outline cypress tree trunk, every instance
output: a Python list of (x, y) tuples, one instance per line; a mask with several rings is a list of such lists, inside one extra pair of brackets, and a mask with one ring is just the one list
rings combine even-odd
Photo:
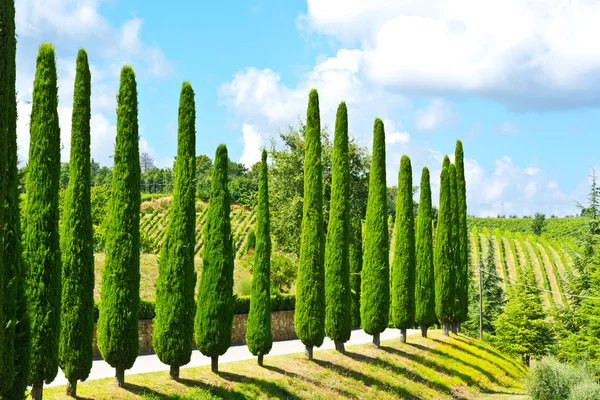
[(348, 153), (348, 126), (346, 105), (343, 101), (338, 108), (337, 114), (332, 161), (332, 182), (330, 211), (325, 253), (325, 281), (326, 307), (325, 330), (326, 335), (333, 340), (338, 351), (344, 352), (344, 344), (350, 337), (352, 325), (351, 313), (347, 311), (351, 308), (349, 256), (349, 196), (350, 192), (349, 181), (350, 175)]
[(365, 226), (365, 248), (362, 275), (361, 290), (361, 318), (362, 326), (365, 332), (372, 335), (375, 345), (379, 347), (379, 334), (385, 330), (388, 324), (390, 301), (389, 268), (389, 251), (387, 213), (387, 195), (385, 158), (385, 139), (384, 126), (382, 120), (378, 118), (374, 122), (373, 154), (369, 180), (369, 188), (367, 210)]
[(160, 258), (156, 298), (156, 314), (153, 339), (153, 347), (160, 360), (178, 371), (180, 366), (188, 364), (191, 358), (195, 308), (194, 295), (196, 280), (194, 260), (196, 218), (195, 205), (195, 184), (196, 164), (195, 149), (196, 145), (194, 92), (190, 83), (184, 82), (182, 86), (179, 105), (177, 157), (175, 163), (175, 181), (169, 223)]
[(257, 360), (258, 358), (258, 365), (262, 367), (263, 366), (263, 362), (264, 356), (261, 354), (259, 354)]
[(351, 309), (352, 326), (356, 328), (361, 327), (360, 312), (360, 302), (361, 274), (363, 261), (362, 254), (362, 223), (360, 215), (357, 214), (352, 217), (349, 229), (350, 235), (349, 255), (350, 275)]
[(125, 386), (124, 377), (124, 369), (120, 368), (116, 368), (115, 379), (117, 386), (121, 388)]
[(91, 78), (86, 51), (82, 49), (78, 53), (76, 73), (71, 136), (70, 177), (65, 198), (61, 237), (62, 273), (61, 332), (59, 348), (59, 364), (71, 385), (67, 387), (67, 394), (71, 391), (75, 393), (77, 380), (86, 380), (92, 367), (93, 351), (92, 347), (94, 328), (94, 270), (93, 233), (90, 184), (91, 168), (90, 156)]
[(432, 206), (429, 170), (425, 166), (422, 171), (420, 186), (420, 197), (417, 221), (416, 246), (416, 272), (415, 295), (415, 320), (421, 327), (423, 337), (427, 336), (427, 328), (437, 322), (435, 310), (435, 291), (434, 268), (433, 246), (432, 235)]
[(45, 43), (40, 46), (37, 61), (36, 76), (34, 84), (30, 128), (30, 141), (27, 186), (27, 207), (24, 252), (28, 268), (27, 275), (27, 294), (31, 319), (31, 365), (29, 381), (34, 383), (32, 394), (41, 398), (43, 387), (43, 381), (52, 382), (58, 371), (58, 350), (60, 326), (61, 266), (59, 236), (59, 211), (60, 135), (58, 116), (58, 93), (54, 49), (51, 44)]
[(312, 359), (312, 346), (320, 347), (324, 340), (325, 298), (324, 271), (324, 228), (322, 211), (323, 207), (322, 168), (319, 106), (317, 90), (313, 89), (310, 93), (307, 114), (305, 146), (303, 215), (299, 265), (296, 286), (295, 330), (298, 337), (306, 347), (307, 359), (309, 352)]
[(205, 355), (212, 358), (212, 367), (214, 373), (218, 371), (218, 356), (224, 354), (231, 345), (233, 313), (233, 274), (234, 260), (230, 218), (230, 199), (228, 185), (228, 160), (227, 149), (225, 145), (220, 145), (217, 150), (214, 164), (208, 213), (204, 234), (203, 266), (197, 300), (197, 310), (195, 322), (195, 335), (197, 348)]
[(250, 352), (259, 357), (259, 365), (262, 365), (263, 356), (269, 353), (272, 347), (270, 281), (270, 259), (271, 253), (270, 222), (268, 190), (267, 152), (263, 149), (259, 177), (258, 202), (258, 212), (256, 226), (256, 245), (254, 266), (253, 271), (252, 294), (246, 332), (246, 341)]
[(458, 331), (460, 331), (460, 323), (468, 320), (469, 294), (469, 277), (468, 273), (469, 263), (469, 234), (467, 228), (467, 211), (466, 188), (466, 183), (464, 167), (464, 156), (462, 142), (457, 139), (455, 154), (455, 160), (457, 179), (458, 216), (459, 220), (459, 253), (460, 253), (458, 266), (456, 286), (459, 300), (458, 319), (459, 324)]
[(131, 368), (137, 357), (139, 346), (139, 326), (140, 254), (139, 247), (140, 173), (138, 131), (137, 91), (134, 70), (129, 66), (124, 66), (121, 72), (117, 112), (117, 132), (112, 183), (112, 195), (106, 239), (106, 265), (102, 276), (101, 305), (99, 319), (97, 324), (98, 344), (103, 359), (116, 369), (117, 385), (124, 385), (124, 370)]
[(14, 0), (0, 0), (0, 157), (0, 399), (12, 386), (15, 373), (15, 331), (16, 293), (17, 285), (13, 283), (18, 279), (19, 263), (20, 254), (16, 252), (14, 247), (19, 238), (15, 238), (15, 230), (14, 221), (19, 219), (20, 215), (18, 207), (15, 209), (13, 205), (17, 182), (17, 176), (14, 170), (16, 166), (16, 147), (12, 144), (16, 139), (16, 95), (15, 88), (16, 68), (15, 11)]
[(454, 316), (453, 276), (454, 266), (454, 261), (452, 249), (452, 210), (450, 178), (448, 170), (449, 160), (446, 155), (440, 178), (440, 196), (437, 229), (435, 239), (434, 257), (435, 277), (435, 307), (438, 320), (443, 324), (444, 334), (448, 335), (449, 324), (452, 320)]
[(218, 373), (218, 356), (211, 356), (211, 371), (214, 373)]
[(68, 380), (66, 390), (66, 395), (72, 397), (72, 398), (76, 398), (77, 397), (76, 393), (77, 385), (77, 380)]
[(171, 365), (170, 368), (170, 375), (172, 379), (177, 380), (179, 379), (180, 367), (176, 365)]
[(402, 330), (401, 337), (401, 342), (406, 342), (406, 329), (412, 327), (415, 321), (415, 248), (414, 217), (412, 191), (412, 169), (409, 157), (404, 155), (401, 160), (398, 181), (398, 193), (396, 201), (396, 215), (394, 249), (394, 254), (392, 270), (391, 317), (393, 326)]
[(308, 361), (313, 360), (313, 346), (309, 345), (305, 345), (305, 356)]
[(43, 381), (35, 381), (32, 386), (31, 393), (32, 400), (42, 400), (43, 396)]
[(375, 347), (379, 349), (380, 347), (380, 333), (378, 332), (373, 334), (373, 343), (375, 346)]

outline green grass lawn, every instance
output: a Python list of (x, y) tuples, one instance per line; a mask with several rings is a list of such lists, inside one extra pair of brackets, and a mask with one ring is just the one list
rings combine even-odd
[[(371, 345), (347, 346), (347, 353), (343, 355), (331, 350), (315, 352), (315, 360), (311, 362), (305, 360), (302, 354), (270, 357), (265, 357), (265, 367), (259, 367), (254, 360), (221, 364), (219, 374), (213, 374), (208, 367), (182, 368), (180, 381), (171, 380), (167, 372), (126, 376), (126, 388), (119, 389), (112, 379), (85, 382), (78, 384), (78, 393), (81, 399), (171, 399), (175, 400), (202, 399), (249, 399), (260, 398), (301, 399), (395, 399), (399, 398), (418, 399), (524, 399), (521, 382), (526, 370), (520, 363), (501, 354), (493, 348), (476, 340), (464, 337), (446, 338), (434, 330), (428, 340), (417, 336), (410, 336), (408, 345), (395, 341), (383, 342), (380, 350)], [(44, 397), (48, 399), (66, 399), (64, 387), (44, 389)]]

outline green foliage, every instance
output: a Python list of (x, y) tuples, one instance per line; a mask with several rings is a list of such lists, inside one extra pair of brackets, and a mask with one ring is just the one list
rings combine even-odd
[(270, 266), (271, 248), (268, 185), (267, 152), (263, 149), (259, 179), (258, 208), (258, 214), (256, 226), (257, 239), (253, 272), (251, 306), (247, 324), (246, 339), (249, 351), (255, 356), (268, 354), (272, 347), (270, 290)]
[(544, 230), (547, 222), (546, 223), (545, 214), (540, 213), (536, 213), (532, 223), (532, 224), (531, 228), (534, 235), (540, 236)]
[(206, 356), (218, 356), (224, 354), (231, 344), (231, 337), (233, 313), (233, 275), (234, 261), (232, 237), (230, 219), (230, 201), (228, 185), (228, 160), (227, 149), (225, 145), (220, 145), (216, 152), (208, 214), (205, 227), (205, 245), (203, 251), (203, 264), (197, 300), (197, 309), (195, 323), (195, 338), (198, 349)]
[(181, 89), (178, 122), (178, 144), (175, 165), (175, 179), (172, 204), (170, 208), (170, 218), (159, 262), (159, 274), (156, 286), (156, 317), (153, 338), (153, 347), (158, 357), (163, 363), (176, 367), (189, 363), (192, 350), (193, 328), (195, 310), (194, 293), (196, 282), (194, 259), (196, 218), (195, 201), (195, 150), (196, 144), (194, 92), (189, 82), (184, 82)]
[(320, 123), (318, 92), (313, 88), (309, 95), (309, 101), (307, 111), (304, 172), (304, 191), (302, 229), (298, 275), (296, 283), (297, 302), (295, 316), (295, 330), (298, 337), (306, 346), (320, 346), (324, 339), (325, 301), (324, 262), (325, 244), (323, 216), (323, 178), (321, 152)]
[[(394, 327), (401, 329), (413, 328), (415, 321), (415, 271), (416, 265), (414, 219), (413, 208), (412, 173), (411, 163), (408, 156), (402, 155), (398, 179), (398, 192), (396, 206), (396, 218), (394, 238), (394, 256), (391, 268), (391, 321)], [(426, 216), (430, 214), (425, 212)]]
[(453, 221), (451, 180), (449, 170), (445, 165), (442, 169), (440, 179), (440, 195), (438, 219), (434, 248), (435, 290), (436, 315), (440, 321), (444, 323), (451, 322), (454, 317), (454, 258), (452, 238), (452, 225)]
[(248, 233), (246, 240), (244, 244), (244, 248), (241, 254), (245, 254), (252, 249), (256, 249), (256, 238), (255, 229), (251, 229)]
[(600, 399), (600, 384), (594, 381), (586, 381), (580, 383), (576, 385), (571, 389), (570, 394), (568, 400), (595, 400)]
[(452, 278), (453, 297), (454, 307), (452, 320), (455, 322), (459, 322), (460, 298), (459, 298), (461, 289), (458, 286), (459, 265), (461, 256), (460, 251), (460, 236), (459, 215), (457, 181), (455, 164), (449, 164), (450, 191), (451, 215), (451, 240)]
[(121, 72), (119, 92), (117, 98), (117, 132), (112, 183), (112, 194), (109, 219), (106, 234), (106, 264), (102, 277), (101, 298), (102, 306), (97, 326), (98, 346), (104, 360), (119, 371), (131, 368), (138, 354), (138, 317), (140, 305), (139, 291), (140, 287), (139, 217), (140, 203), (140, 167), (139, 163), (137, 90), (134, 70), (129, 66), (124, 66)]
[(349, 243), (349, 262), (350, 274), (351, 310), (351, 319), (353, 327), (361, 327), (360, 310), (360, 300), (361, 296), (360, 292), (361, 288), (361, 274), (363, 262), (362, 224), (362, 220), (358, 214), (352, 214), (349, 229), (350, 240)]
[(361, 288), (361, 322), (363, 330), (371, 335), (383, 332), (388, 325), (390, 301), (389, 268), (389, 244), (388, 237), (385, 150), (385, 135), (383, 121), (377, 117), (374, 124), (373, 149), (372, 165), (370, 170), (368, 200), (365, 228), (365, 238)]
[(91, 77), (86, 50), (80, 49), (77, 58), (71, 136), (70, 176), (69, 185), (66, 192), (61, 235), (62, 277), (61, 323), (59, 352), (59, 364), (67, 379), (74, 381), (87, 379), (92, 366), (93, 351), (92, 344), (94, 329), (93, 313), (94, 309), (94, 270), (93, 237), (90, 179), (91, 170), (90, 159)]
[[(557, 239), (563, 242), (570, 242), (582, 237), (588, 230), (588, 226), (591, 219), (587, 217), (565, 217), (561, 218), (555, 218), (545, 219), (546, 223), (543, 234), (548, 240)], [(486, 227), (490, 230), (497, 228), (503, 232), (508, 231), (513, 233), (520, 232), (523, 234), (533, 233), (532, 226), (534, 222), (534, 218), (488, 218), (468, 217), (467, 222), (470, 227), (477, 227), (481, 228)]]
[(58, 351), (60, 327), (61, 267), (59, 236), (59, 212), (58, 201), (60, 162), (60, 133), (58, 117), (58, 95), (54, 47), (46, 42), (40, 46), (37, 61), (36, 75), (34, 83), (30, 129), (30, 140), (27, 191), (27, 205), (26, 224), (24, 236), (24, 256), (27, 267), (27, 295), (29, 306), (31, 329), (31, 361), (29, 381), (35, 383), (43, 381), (52, 382), (58, 372)]
[[(542, 358), (536, 365), (528, 377), (527, 382), (527, 390), (532, 400), (542, 400), (585, 399), (586, 392), (593, 393), (594, 389), (599, 394), (598, 385), (594, 381), (594, 377), (583, 366), (573, 367), (558, 361), (555, 358), (546, 356)], [(591, 399), (596, 399), (599, 397), (591, 397)], [(577, 387), (573, 394), (572, 392), (575, 387)]]
[[(12, 387), (18, 367), (15, 371), (15, 357), (20, 357), (15, 352), (15, 322), (17, 303), (17, 281), (21, 280), (21, 271), (20, 236), (20, 215), (18, 207), (18, 181), (16, 135), (16, 66), (15, 5), (14, 0), (1, 0), (0, 5), (0, 294), (0, 397)], [(18, 397), (23, 397), (22, 390)], [(21, 350), (17, 347), (17, 352)]]
[(469, 232), (467, 225), (467, 212), (466, 183), (464, 165), (464, 154), (461, 140), (457, 140), (455, 153), (457, 201), (457, 206), (455, 211), (458, 215), (458, 251), (457, 260), (456, 283), (458, 305), (457, 314), (457, 318), (459, 322), (464, 322), (468, 319), (469, 301)]
[(350, 175), (348, 155), (348, 122), (346, 105), (343, 101), (339, 106), (337, 111), (333, 153), (332, 158), (332, 181), (330, 211), (325, 253), (325, 290), (326, 300), (325, 333), (332, 340), (343, 342), (349, 340), (352, 326), (351, 315), (348, 311), (351, 306), (349, 252), (349, 226), (350, 210), (349, 206), (350, 182)]
[(429, 170), (425, 166), (422, 171), (420, 189), (419, 213), (417, 217), (416, 250), (416, 271), (415, 294), (415, 320), (419, 325), (429, 327), (437, 322), (435, 310), (435, 290), (434, 267), (431, 214), (432, 202), (431, 195)]

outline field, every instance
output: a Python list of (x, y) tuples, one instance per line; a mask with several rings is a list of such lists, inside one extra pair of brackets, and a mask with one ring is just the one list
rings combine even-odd
[[(229, 399), (264, 398), (309, 399), (340, 399), (344, 398), (389, 399), (401, 398), (416, 399), (498, 399), (521, 398), (523, 391), (521, 383), (525, 370), (519, 363), (500, 354), (486, 344), (461, 336), (453, 339), (443, 337), (440, 332), (432, 331), (429, 339), (424, 339), (419, 336), (409, 336), (409, 344), (401, 344), (397, 341), (382, 342), (382, 349), (377, 350), (372, 345), (348, 346), (346, 356), (332, 350), (316, 351), (314, 362), (307, 361), (302, 354), (285, 356), (265, 357), (265, 368), (258, 367), (255, 360), (222, 364), (219, 375), (211, 373), (207, 367), (182, 369), (180, 382), (173, 381), (166, 372), (127, 376), (126, 388), (118, 389), (112, 379), (86, 382), (78, 384), (78, 395), (83, 399), (171, 399), (175, 400), (224, 398)], [(63, 387), (45, 389), (44, 396), (49, 399), (65, 399)]]

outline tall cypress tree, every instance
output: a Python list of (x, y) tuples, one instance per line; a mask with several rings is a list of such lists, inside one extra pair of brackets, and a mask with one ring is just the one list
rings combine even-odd
[(457, 283), (458, 267), (460, 260), (460, 247), (459, 236), (460, 238), (459, 226), (458, 203), (456, 177), (456, 169), (454, 164), (450, 164), (448, 172), (449, 172), (450, 183), (451, 223), (451, 237), (452, 259), (452, 273), (453, 303), (452, 331), (454, 334), (458, 333), (458, 319), (459, 293), (456, 285)]
[(467, 321), (469, 308), (469, 280), (468, 276), (469, 256), (469, 240), (467, 226), (467, 212), (466, 189), (466, 183), (464, 165), (464, 156), (462, 142), (457, 139), (455, 154), (455, 160), (457, 179), (458, 212), (459, 224), (459, 251), (460, 255), (459, 259), (456, 284), (458, 297), (458, 321), (460, 330), (460, 323)]
[(303, 211), (300, 256), (296, 286), (295, 332), (306, 348), (305, 352), (307, 359), (312, 360), (313, 346), (320, 347), (324, 339), (325, 299), (324, 270), (324, 250), (323, 197), (320, 124), (318, 93), (316, 89), (311, 89), (309, 96), (307, 115), (305, 142), (304, 185)]
[(449, 170), (449, 161), (446, 156), (440, 178), (440, 196), (437, 227), (435, 238), (434, 256), (435, 278), (435, 306), (437, 318), (443, 325), (444, 334), (448, 335), (449, 326), (453, 319), (454, 315), (454, 287), (453, 276), (454, 264), (452, 244), (452, 215), (451, 186)]
[(351, 217), (349, 232), (350, 236), (349, 253), (350, 282), (351, 302), (351, 318), (353, 327), (361, 327), (360, 311), (361, 283), (361, 274), (363, 261), (362, 226), (362, 220), (358, 214)]
[(378, 118), (374, 122), (373, 153), (369, 179), (369, 188), (365, 228), (365, 239), (361, 289), (361, 319), (362, 327), (366, 333), (373, 335), (373, 342), (378, 348), (380, 333), (385, 330), (388, 324), (390, 303), (389, 268), (389, 249), (387, 211), (387, 200), (385, 142), (384, 123)]
[(19, 256), (8, 247), (11, 233), (10, 212), (14, 211), (9, 206), (9, 194), (11, 185), (9, 169), (13, 170), (9, 159), (11, 150), (9, 146), (15, 125), (13, 108), (16, 104), (10, 99), (15, 96), (15, 19), (14, 0), (0, 0), (0, 7), (0, 396), (9, 390), (12, 385), (14, 374), (14, 342), (15, 326), (14, 322), (16, 302), (16, 285), (12, 283), (16, 276), (16, 260)]
[(195, 322), (195, 336), (198, 349), (206, 356), (212, 357), (212, 372), (218, 372), (218, 356), (223, 355), (231, 345), (232, 335), (233, 309), (233, 278), (234, 260), (230, 216), (230, 199), (228, 185), (228, 160), (227, 149), (225, 145), (220, 145), (217, 149), (213, 171), (208, 213), (204, 235), (203, 266), (197, 300), (197, 310)]
[(417, 220), (416, 245), (416, 270), (415, 293), (415, 322), (419, 324), (421, 328), (422, 336), (427, 338), (427, 328), (437, 322), (435, 310), (435, 291), (434, 268), (432, 226), (432, 205), (429, 170), (424, 166), (422, 173), (420, 187), (420, 197)]
[(92, 367), (93, 351), (92, 345), (94, 328), (94, 275), (93, 230), (91, 204), (90, 178), (91, 174), (90, 141), (91, 95), (91, 76), (86, 51), (80, 48), (77, 58), (74, 98), (72, 116), (71, 147), (69, 184), (65, 195), (61, 237), (62, 273), (61, 329), (59, 349), (59, 364), (68, 380), (67, 395), (76, 397), (77, 380), (86, 380)]
[(351, 307), (349, 257), (349, 220), (350, 216), (349, 201), (350, 189), (349, 184), (350, 174), (348, 154), (348, 124), (346, 103), (342, 102), (339, 106), (337, 111), (334, 144), (332, 159), (332, 182), (330, 211), (325, 253), (325, 282), (326, 308), (325, 331), (328, 337), (335, 341), (336, 350), (343, 352), (345, 342), (349, 340), (352, 326), (351, 315), (348, 311)]
[(140, 173), (138, 131), (138, 110), (136, 80), (132, 67), (126, 65), (121, 71), (119, 92), (117, 99), (117, 130), (112, 183), (112, 194), (106, 240), (106, 265), (102, 277), (100, 314), (97, 326), (98, 346), (104, 360), (116, 369), (116, 380), (119, 387), (124, 386), (124, 371), (132, 367), (137, 357), (139, 346), (139, 327), (140, 249), (139, 221), (140, 199)]
[[(15, 299), (15, 311), (14, 318), (9, 310), (6, 314), (15, 322), (7, 325), (7, 335), (4, 340), (6, 344), (11, 342), (10, 335), (14, 332), (14, 349), (12, 385), (4, 395), (0, 394), (0, 399), (21, 400), (25, 397), (29, 374), (30, 341), (26, 289), (26, 277), (27, 269), (23, 259), (21, 237), (21, 219), (19, 191), (19, 179), (17, 145), (16, 61), (15, 10), (14, 0), (0, 0), (1, 8), (2, 28), (0, 28), (3, 46), (2, 55), (6, 56), (6, 72), (0, 73), (2, 82), (6, 82), (6, 101), (1, 99), (0, 104), (7, 106), (6, 113), (1, 118), (0, 124), (7, 123), (1, 129), (6, 129), (7, 167), (7, 197), (6, 232), (4, 246), (4, 258), (9, 265), (4, 265), (6, 273), (12, 275), (12, 280), (4, 280), (12, 283), (5, 286), (5, 309), (10, 310), (11, 304), (9, 299)], [(10, 378), (2, 379), (7, 385)], [(10, 357), (7, 364), (10, 366)]]
[(172, 205), (170, 209), (170, 218), (165, 240), (162, 246), (159, 268), (159, 275), (156, 286), (156, 314), (153, 339), (153, 347), (162, 363), (170, 365), (170, 374), (176, 380), (179, 376), (179, 367), (189, 363), (191, 356), (195, 310), (194, 293), (196, 281), (194, 262), (195, 232), (195, 172), (196, 166), (195, 149), (196, 145), (194, 92), (189, 82), (184, 82), (181, 90), (179, 106), (177, 155), (175, 163), (175, 179)]
[(246, 341), (250, 352), (258, 357), (258, 364), (262, 366), (264, 355), (268, 354), (272, 347), (271, 318), (270, 279), (270, 259), (271, 253), (270, 220), (268, 197), (268, 181), (267, 152), (263, 149), (259, 175), (258, 204), (258, 212), (256, 226), (256, 242), (252, 286), (252, 294), (246, 334)]
[(58, 350), (60, 327), (61, 265), (59, 235), (59, 203), (60, 153), (60, 133), (58, 115), (58, 98), (56, 68), (54, 49), (50, 43), (44, 43), (39, 48), (32, 100), (32, 108), (30, 124), (30, 141), (27, 186), (27, 206), (24, 253), (28, 268), (27, 281), (27, 295), (30, 307), (31, 323), (31, 364), (29, 381), (33, 383), (32, 398), (36, 400), (42, 398), (43, 382), (52, 382), (58, 371)]
[(412, 183), (412, 169), (410, 159), (404, 154), (401, 160), (398, 182), (398, 192), (396, 202), (396, 219), (395, 228), (394, 255), (392, 267), (392, 277), (391, 314), (392, 324), (401, 331), (401, 342), (406, 342), (406, 330), (414, 326), (415, 318), (415, 270), (416, 266), (415, 249), (414, 215)]

